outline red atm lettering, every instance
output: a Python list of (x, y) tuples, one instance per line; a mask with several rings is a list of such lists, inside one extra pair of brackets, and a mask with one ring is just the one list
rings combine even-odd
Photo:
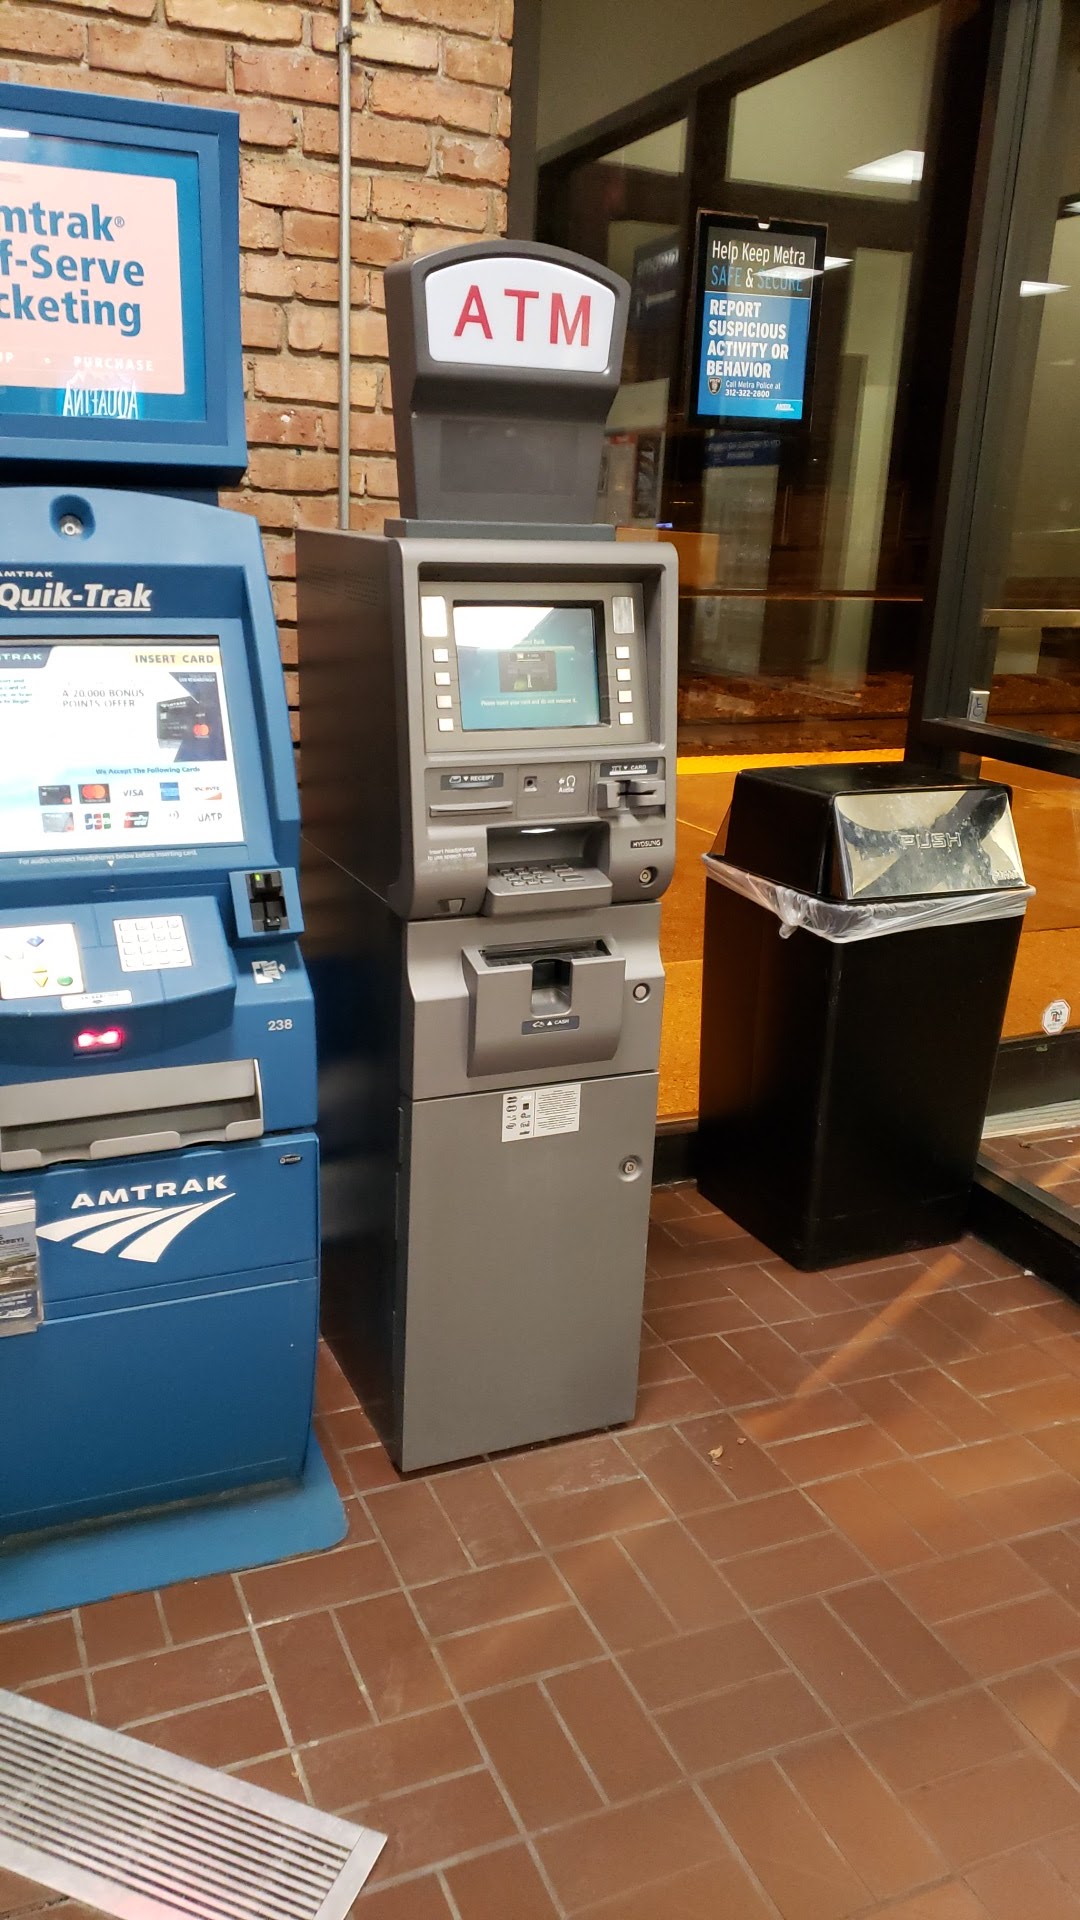
[(467, 325), (473, 324), (481, 326), (485, 339), (490, 341), (493, 337), (486, 310), (478, 285), (473, 284), (470, 288), (455, 328), (455, 338), (461, 337)]
[[(561, 293), (554, 291), (551, 296), (549, 323), (549, 340), (552, 345), (558, 345), (560, 338), (569, 346), (589, 347), (590, 340), (592, 297), (590, 293), (581, 294), (571, 318)], [(460, 338), (470, 326), (479, 327), (486, 341), (494, 341), (493, 331), (479, 285), (473, 282), (469, 288), (454, 329), (454, 338)], [(504, 298), (516, 303), (515, 340), (520, 343), (525, 341), (529, 302), (540, 300), (539, 289), (504, 288)]]
[(552, 296), (550, 331), (550, 344), (557, 345), (560, 325), (567, 345), (574, 344), (579, 326), (581, 330), (581, 347), (589, 346), (591, 306), (591, 295), (583, 294), (580, 298), (572, 321), (569, 321), (562, 295), (556, 291)]
[(539, 292), (535, 289), (523, 289), (507, 288), (504, 296), (517, 302), (516, 328), (515, 337), (519, 343), (525, 339), (525, 325), (526, 301), (539, 299)]

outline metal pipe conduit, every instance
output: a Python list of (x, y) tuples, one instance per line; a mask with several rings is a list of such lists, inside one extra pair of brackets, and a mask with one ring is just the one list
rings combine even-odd
[(337, 38), (339, 93), (339, 288), (338, 319), (339, 387), (338, 524), (343, 530), (349, 527), (350, 486), (351, 302), (351, 56), (353, 33), (352, 0), (339, 0), (339, 20)]

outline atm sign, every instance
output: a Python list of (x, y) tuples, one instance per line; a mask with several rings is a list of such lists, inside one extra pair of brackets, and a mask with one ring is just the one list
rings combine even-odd
[(478, 250), (476, 260), (460, 261), (432, 271), (425, 280), (428, 350), (433, 360), (446, 363), (600, 373), (608, 367), (616, 303), (613, 291), (601, 282), (556, 262), (504, 254), (485, 256)]

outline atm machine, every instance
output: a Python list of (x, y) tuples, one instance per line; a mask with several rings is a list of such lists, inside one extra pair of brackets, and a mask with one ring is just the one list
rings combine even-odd
[[(0, 248), (0, 940), (0, 1620), (327, 1545), (344, 1533), (343, 1513), (311, 1434), (318, 1305), (318, 1163), (313, 1002), (300, 951), (299, 818), (290, 729), (269, 587), (256, 522), (216, 506), (211, 488), (245, 464), (237, 281), (238, 127), (233, 115), (5, 87), (0, 90), (0, 162), (12, 248)], [(65, 282), (104, 263), (129, 298), (74, 297), (70, 312), (30, 291), (23, 264), (30, 246)], [(33, 317), (9, 325), (16, 284)]]
[(387, 271), (386, 290), (402, 513), (382, 537), (309, 531), (297, 540), (307, 945), (324, 1043), (320, 1061), (327, 1303), (324, 1325), (403, 1470), (415, 1469), (629, 1420), (635, 1408), (663, 995), (658, 902), (673, 872), (677, 559), (666, 544), (620, 543), (593, 522), (604, 421), (619, 380), (628, 287), (607, 269), (544, 245), (495, 241), (450, 250)]

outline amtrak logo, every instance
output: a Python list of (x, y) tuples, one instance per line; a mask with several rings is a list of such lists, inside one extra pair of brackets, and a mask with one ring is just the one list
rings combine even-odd
[[(150, 1264), (157, 1263), (176, 1238), (190, 1226), (236, 1195), (226, 1192), (213, 1199), (173, 1205), (103, 1205), (103, 1210), (86, 1212), (37, 1229), (38, 1238), (55, 1243), (72, 1242), (76, 1249), (101, 1254), (119, 1250), (118, 1258)], [(88, 1204), (88, 1196), (78, 1195), (75, 1204)], [(99, 1206), (113, 1197), (104, 1194), (99, 1197)], [(129, 1198), (125, 1189), (119, 1189), (116, 1197)]]

